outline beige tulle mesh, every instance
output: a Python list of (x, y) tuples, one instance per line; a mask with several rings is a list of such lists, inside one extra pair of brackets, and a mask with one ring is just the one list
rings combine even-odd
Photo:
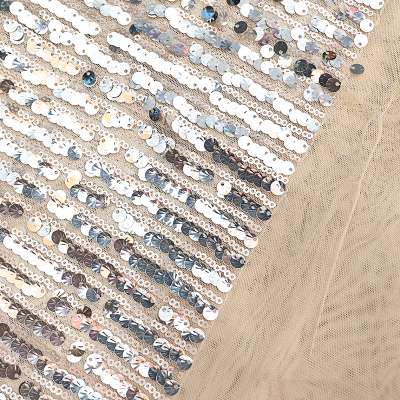
[(330, 110), (325, 125), (319, 133), (312, 152), (304, 160), (292, 182), (290, 195), (280, 205), (269, 230), (263, 234), (259, 247), (252, 253), (247, 269), (243, 272), (233, 293), (229, 296), (219, 321), (215, 323), (182, 393), (184, 399), (238, 400), (243, 399), (327, 400), (396, 399), (400, 393), (399, 381), (400, 333), (399, 306), (400, 264), (400, 123), (399, 46), (400, 0), (388, 1), (368, 48), (362, 52), (360, 60), (366, 67), (366, 74), (354, 80), (339, 94), (334, 110)]
[[(228, 296), (218, 319), (212, 326), (190, 372), (183, 376), (183, 388), (175, 398), (183, 400), (358, 400), (397, 399), (400, 394), (398, 365), (400, 354), (400, 271), (400, 135), (399, 31), (400, 17), (400, 0), (388, 0), (368, 44), (359, 61), (367, 67), (364, 75), (352, 77), (337, 95), (334, 107), (327, 110), (324, 126), (317, 135), (312, 150), (298, 166), (296, 174), (291, 179), (288, 196), (281, 200), (268, 227), (260, 236), (260, 245), (252, 253), (232, 292)], [(71, 370), (62, 355), (60, 365)], [(97, 14), (80, 5), (88, 16)], [(95, 385), (95, 378), (84, 378)], [(93, 308), (100, 314), (101, 308)]]

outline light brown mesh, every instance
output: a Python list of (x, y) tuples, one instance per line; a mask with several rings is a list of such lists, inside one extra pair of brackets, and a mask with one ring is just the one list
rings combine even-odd
[(366, 67), (366, 72), (361, 78), (351, 79), (337, 98), (335, 109), (327, 113), (328, 117), (315, 142), (313, 151), (305, 159), (292, 181), (290, 195), (280, 203), (268, 233), (261, 236), (261, 243), (250, 257), (249, 263), (225, 305), (219, 321), (215, 323), (181, 395), (181, 399), (212, 400), (254, 399), (319, 400), (397, 399), (400, 393), (398, 367), (400, 352), (399, 290), (400, 230), (399, 216), (400, 128), (399, 44), (400, 1), (396, 0), (386, 4), (377, 29), (360, 60)]

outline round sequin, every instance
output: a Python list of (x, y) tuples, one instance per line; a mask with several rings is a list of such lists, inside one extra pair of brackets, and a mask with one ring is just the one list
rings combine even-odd
[(360, 64), (353, 64), (350, 66), (350, 70), (353, 74), (358, 75), (363, 74), (365, 70), (364, 66)]
[(239, 34), (244, 33), (247, 29), (247, 23), (244, 21), (239, 21), (235, 23), (234, 28), (233, 28), (235, 32)]
[(91, 87), (95, 84), (96, 80), (96, 77), (94, 72), (92, 71), (87, 71), (83, 74), (82, 79), (82, 81), (85, 86), (87, 87)]
[(207, 6), (201, 10), (201, 17), (204, 21), (209, 22), (214, 22), (218, 17), (218, 12), (214, 10), (215, 9), (211, 6)]

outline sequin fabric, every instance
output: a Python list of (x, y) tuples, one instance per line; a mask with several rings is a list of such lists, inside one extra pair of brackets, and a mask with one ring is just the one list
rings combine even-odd
[(384, 0), (291, 0), (256, 2), (234, 0), (205, 2), (197, 0), (168, 1), (44, 0), (18, 1), (0, 0), (0, 385), (1, 400), (19, 396), (33, 400), (63, 396), (82, 400), (186, 398), (183, 384), (214, 320), (218, 318), (226, 294), (230, 292), (252, 249), (256, 248), (259, 234), (269, 235), (273, 228), (273, 215), (283, 196), (290, 196), (290, 179), (315, 140), (324, 140), (323, 118), (347, 79), (359, 79), (364, 71), (360, 49), (366, 46)]

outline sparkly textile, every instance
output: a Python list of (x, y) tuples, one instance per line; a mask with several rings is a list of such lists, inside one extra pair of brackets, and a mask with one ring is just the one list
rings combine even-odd
[(230, 291), (251, 250), (257, 246), (259, 233), (273, 222), (274, 209), (287, 191), (299, 160), (309, 150), (326, 111), (350, 73), (360, 75), (364, 68), (352, 60), (368, 41), (377, 9), (383, 5), (379, 0), (356, 6), (289, 1), (254, 4), (230, 1), (212, 6), (185, 1), (165, 4), (145, 2), (74, 1), (63, 6), (58, 1), (35, 1), (22, 3), (2, 1), (2, 23), (0, 101), (1, 258), (2, 311), (0, 376), (7, 377), (13, 390), (33, 400), (46, 393), (87, 399), (124, 398), (135, 400), (176, 395), (213, 320), (217, 318), (226, 293)]

